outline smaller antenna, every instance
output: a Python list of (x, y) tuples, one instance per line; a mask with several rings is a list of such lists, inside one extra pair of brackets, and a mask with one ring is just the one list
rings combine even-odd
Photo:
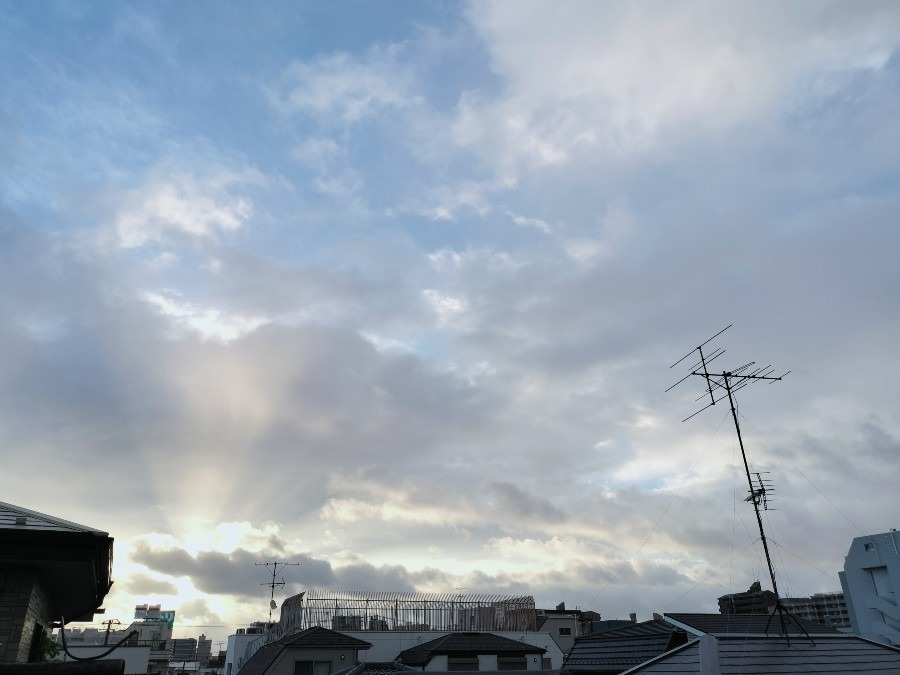
[(255, 563), (256, 566), (265, 566), (268, 570), (271, 566), (271, 572), (272, 576), (271, 580), (260, 584), (260, 585), (270, 587), (271, 591), (269, 608), (269, 620), (268, 625), (271, 626), (272, 620), (272, 611), (277, 608), (277, 604), (274, 599), (274, 591), (276, 587), (282, 588), (286, 584), (283, 578), (278, 582), (276, 578), (279, 566), (299, 566), (300, 563), (280, 562), (276, 561), (270, 562), (266, 561), (265, 563)]
[(769, 503), (773, 501), (771, 497), (774, 493), (774, 489), (771, 479), (762, 475), (770, 472), (756, 472), (752, 475), (756, 476), (755, 484), (751, 481), (754, 486), (749, 495), (743, 500), (746, 502), (752, 502), (757, 507), (761, 506), (764, 511), (770, 510)]

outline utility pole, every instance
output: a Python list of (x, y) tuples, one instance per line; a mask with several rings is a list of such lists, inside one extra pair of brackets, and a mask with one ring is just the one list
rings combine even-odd
[(110, 633), (112, 623), (113, 624), (121, 624), (120, 620), (114, 619), (109, 619), (101, 623), (106, 625), (106, 628), (104, 641), (104, 645), (108, 644)]

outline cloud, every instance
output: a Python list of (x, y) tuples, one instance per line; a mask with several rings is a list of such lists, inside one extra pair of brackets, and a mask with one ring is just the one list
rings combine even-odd
[(283, 115), (307, 115), (323, 123), (339, 122), (345, 124), (356, 123), (383, 109), (402, 108), (418, 103), (418, 97), (411, 93), (412, 73), (403, 63), (404, 46), (400, 44), (373, 47), (360, 57), (342, 52), (320, 56), (312, 60), (295, 62), (284, 71), (277, 85), (270, 90), (270, 100)]
[[(138, 541), (131, 552), (131, 559), (159, 573), (175, 577), (186, 576), (199, 591), (215, 595), (224, 594), (251, 597), (258, 595), (259, 579), (266, 576), (257, 563), (264, 563), (257, 552), (238, 550), (227, 553), (215, 551), (200, 551), (195, 556), (180, 548), (156, 549), (146, 542)], [(293, 575), (294, 582), (313, 587), (333, 587), (335, 577), (328, 562), (316, 560), (304, 554), (287, 553), (286, 557), (301, 564)]]
[(503, 82), (503, 90), (496, 98), (473, 92), (461, 99), (457, 125), (457, 142), (492, 153), (496, 162), (507, 171), (566, 164), (580, 157), (627, 156), (651, 151), (672, 134), (709, 137), (745, 123), (778, 118), (800, 88), (806, 96), (817, 95), (808, 82), (840, 82), (844, 74), (883, 68), (896, 45), (897, 13), (886, 4), (870, 4), (870, 12), (856, 12), (841, 3), (793, 5), (772, 24), (773, 4), (751, 3), (724, 6), (705, 1), (662, 8), (658, 3), (642, 2), (615, 7), (570, 2), (550, 9), (538, 3), (517, 3), (515, 8), (499, 1), (469, 5), (470, 20), (489, 48), (492, 66)]
[[(216, 624), (221, 624), (222, 620), (217, 613), (213, 612), (209, 607), (206, 601), (198, 598), (198, 599), (189, 600), (179, 603), (177, 612), (179, 622), (187, 622), (200, 625), (205, 628), (217, 627)], [(206, 634), (210, 631), (199, 631)]]
[(214, 239), (217, 234), (237, 230), (245, 224), (253, 213), (252, 200), (232, 194), (233, 187), (250, 182), (259, 182), (260, 175), (253, 171), (241, 173), (219, 170), (202, 176), (186, 173), (174, 177), (159, 171), (149, 175), (142, 186), (124, 194), (114, 220), (114, 227), (119, 245), (125, 248), (138, 248), (152, 242), (160, 242), (173, 235), (182, 235), (199, 239)]
[(165, 595), (178, 596), (178, 590), (176, 586), (169, 581), (144, 574), (133, 574), (128, 577), (126, 585), (126, 589), (128, 593), (138, 597)]

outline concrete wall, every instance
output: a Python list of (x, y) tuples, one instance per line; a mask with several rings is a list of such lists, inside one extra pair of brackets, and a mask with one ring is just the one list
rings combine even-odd
[(49, 635), (49, 627), (52, 620), (50, 599), (35, 568), (27, 566), (3, 565), (0, 569), (0, 576), (3, 582), (0, 586), (0, 662), (29, 662), (32, 651), (32, 640), (36, 627), (43, 627)]

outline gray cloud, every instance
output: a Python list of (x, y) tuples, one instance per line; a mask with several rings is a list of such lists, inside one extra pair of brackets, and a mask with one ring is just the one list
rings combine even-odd
[[(145, 543), (139, 542), (132, 553), (132, 559), (157, 572), (173, 576), (187, 576), (198, 589), (206, 593), (253, 597), (259, 594), (259, 585), (265, 583), (268, 577), (265, 567), (259, 567), (256, 563), (264, 563), (259, 554), (241, 550), (225, 553), (214, 551), (201, 551), (195, 556), (182, 549), (155, 550)], [(312, 587), (333, 587), (335, 578), (329, 562), (316, 560), (304, 554), (286, 554), (291, 562), (299, 562), (299, 568), (291, 568), (295, 582)]]
[(136, 574), (129, 577), (126, 584), (126, 591), (136, 597), (152, 597), (156, 595), (177, 595), (178, 591), (174, 584), (166, 580), (143, 574)]

